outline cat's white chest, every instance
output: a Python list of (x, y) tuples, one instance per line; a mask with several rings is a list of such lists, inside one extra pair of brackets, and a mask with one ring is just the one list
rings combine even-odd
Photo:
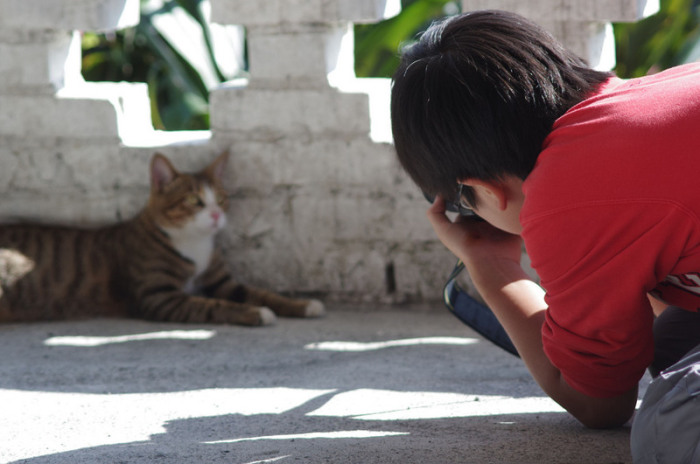
[(174, 240), (174, 244), (179, 253), (190, 260), (195, 264), (195, 277), (200, 275), (209, 265), (212, 255), (214, 247), (214, 242), (213, 238), (207, 237), (208, 238)]
[(192, 237), (180, 236), (174, 235), (172, 239), (173, 246), (178, 252), (182, 256), (193, 262), (195, 267), (195, 274), (186, 282), (184, 290), (189, 293), (194, 292), (194, 282), (208, 267), (210, 263), (214, 249), (214, 241), (213, 237)]

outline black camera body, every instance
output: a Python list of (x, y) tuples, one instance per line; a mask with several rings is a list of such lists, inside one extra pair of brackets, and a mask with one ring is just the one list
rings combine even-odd
[[(465, 217), (471, 217), (481, 219), (472, 209), (467, 210), (464, 208), (460, 208), (455, 202), (449, 201), (445, 201), (447, 211), (457, 213)], [(434, 197), (423, 191), (423, 194), (427, 201), (432, 204), (434, 201)]]

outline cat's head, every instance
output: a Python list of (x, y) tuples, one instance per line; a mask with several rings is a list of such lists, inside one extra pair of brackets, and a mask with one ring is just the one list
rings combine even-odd
[(171, 163), (164, 155), (157, 153), (152, 158), (150, 167), (151, 191), (147, 208), (156, 225), (170, 235), (195, 237), (200, 236), (211, 236), (223, 228), (226, 222), (225, 212), (228, 205), (228, 196), (221, 184), (229, 153), (223, 153), (206, 168), (198, 173), (182, 173), (176, 170)]

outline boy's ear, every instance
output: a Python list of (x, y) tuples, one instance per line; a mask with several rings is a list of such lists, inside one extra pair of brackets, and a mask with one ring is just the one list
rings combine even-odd
[(474, 189), (480, 202), (485, 202), (498, 209), (499, 210), (503, 211), (508, 207), (509, 191), (504, 183), (497, 181), (489, 181), (478, 179), (463, 179), (458, 182)]
[(156, 153), (153, 157), (150, 164), (151, 187), (152, 191), (162, 192), (165, 187), (179, 175), (178, 171), (173, 166), (169, 160), (162, 153)]

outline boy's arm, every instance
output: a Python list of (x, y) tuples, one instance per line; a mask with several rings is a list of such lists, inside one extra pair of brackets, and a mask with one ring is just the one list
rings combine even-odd
[(443, 206), (438, 201), (427, 213), (441, 241), (463, 261), (478, 291), (504, 327), (535, 380), (547, 394), (586, 426), (594, 428), (601, 428), (619, 426), (628, 421), (634, 411), (637, 398), (637, 387), (619, 396), (611, 398), (595, 398), (579, 392), (568, 385), (557, 368), (550, 362), (543, 349), (541, 331), (547, 306), (544, 299), (544, 291), (536, 284), (530, 280), (520, 265), (521, 247), (521, 237), (502, 232), (486, 223), (459, 219), (454, 223), (445, 216)]

